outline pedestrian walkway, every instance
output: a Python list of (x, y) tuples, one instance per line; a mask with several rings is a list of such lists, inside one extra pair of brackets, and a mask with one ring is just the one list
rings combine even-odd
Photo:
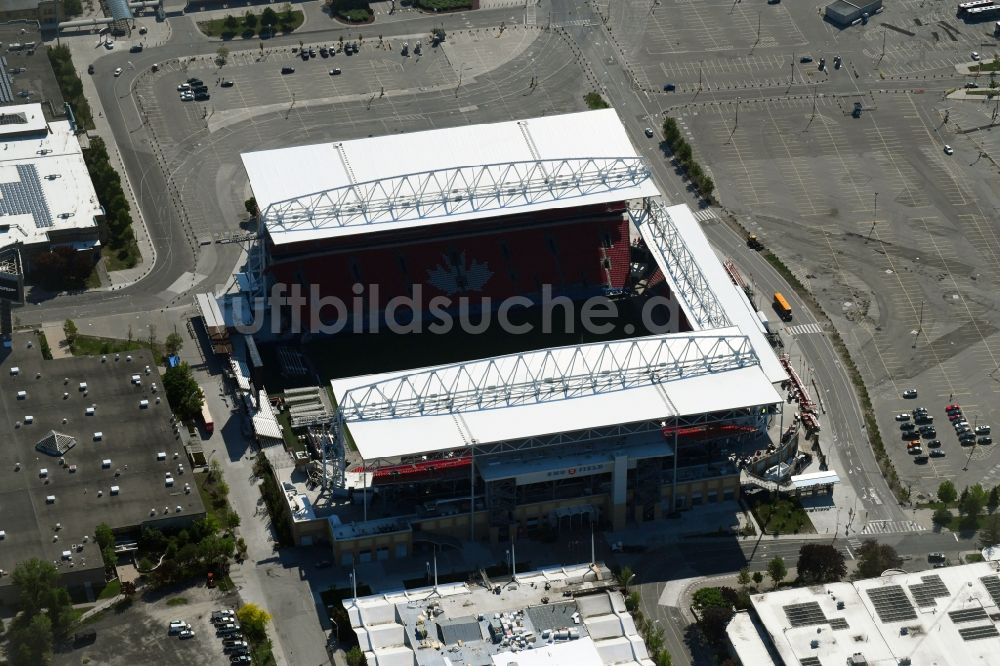
[(880, 534), (901, 533), (921, 531), (925, 531), (927, 528), (912, 520), (900, 520), (896, 521), (882, 520), (875, 520), (867, 523), (861, 531), (861, 534)]
[(711, 220), (718, 219), (718, 216), (716, 210), (712, 208), (705, 208), (694, 212), (694, 218), (700, 222), (706, 222)]
[(783, 331), (789, 335), (820, 334), (824, 332), (821, 324), (817, 322), (810, 323), (802, 324), (786, 327)]

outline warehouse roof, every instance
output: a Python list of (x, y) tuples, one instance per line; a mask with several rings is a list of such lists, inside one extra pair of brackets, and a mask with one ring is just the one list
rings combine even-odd
[[(272, 242), (280, 244), (561, 208), (615, 202), (657, 194), (656, 188), (613, 108), (499, 123), (464, 126), (246, 153), (241, 156)], [(531, 176), (535, 185), (522, 190), (522, 179)], [(534, 166), (537, 161), (551, 161), (540, 169)]]
[[(172, 430), (167, 400), (157, 403), (151, 384), (163, 385), (149, 351), (134, 351), (127, 355), (43, 360), (33, 334), (17, 334), (8, 355), (0, 361), (0, 428), (4, 444), (0, 453), (0, 569), (11, 571), (16, 563), (32, 557), (55, 561), (59, 567), (76, 570), (104, 566), (92, 538), (96, 524), (106, 521), (113, 529), (189, 520), (205, 513), (181, 446)], [(52, 454), (36, 449), (38, 442), (51, 442)], [(66, 449), (65, 435), (77, 440), (75, 446)], [(193, 493), (184, 493), (184, 483), (192, 483)], [(167, 472), (176, 480), (169, 485), (165, 481)], [(72, 560), (62, 557), (70, 549)], [(143, 409), (141, 399), (149, 402)]]

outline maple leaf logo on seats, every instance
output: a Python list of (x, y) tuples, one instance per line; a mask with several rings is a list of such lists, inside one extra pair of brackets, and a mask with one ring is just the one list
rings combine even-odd
[(443, 262), (433, 268), (427, 270), (429, 283), (449, 296), (457, 293), (469, 291), (481, 292), (494, 273), (490, 271), (487, 264), (478, 262), (473, 258), (467, 267), (465, 253), (461, 252), (457, 257), (457, 262), (447, 255), (442, 256)]

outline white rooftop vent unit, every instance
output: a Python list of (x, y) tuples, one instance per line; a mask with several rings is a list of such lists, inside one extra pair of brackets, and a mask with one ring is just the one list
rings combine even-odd
[(106, 355), (102, 355), (101, 359), (102, 363), (106, 362), (107, 358), (107, 356)]
[(818, 649), (819, 647), (819, 640), (814, 639), (810, 641), (810, 647), (813, 649)]
[(80, 382), (79, 385), (79, 390), (82, 391), (86, 391), (88, 388), (87, 382)]
[(96, 441), (101, 441), (103, 437), (103, 433), (102, 431), (98, 431), (93, 433), (93, 440)]
[(0, 530), (0, 540), (4, 540), (6, 535), (5, 531), (4, 530)]
[(108, 469), (110, 468), (112, 464), (112, 460), (110, 459), (106, 459), (102, 460), (102, 469)]
[(132, 356), (131, 355), (127, 355), (126, 357), (126, 361), (129, 362), (133, 361), (132, 360)]
[(175, 512), (179, 513), (182, 512), (183, 509), (181, 505), (177, 505), (175, 508)]
[(41, 468), (39, 471), (39, 478), (43, 478), (47, 477), (48, 473), (48, 472), (47, 468)]
[(33, 415), (25, 415), (24, 419), (24, 423), (27, 425), (28, 424), (32, 424), (33, 422)]
[(20, 370), (19, 367), (15, 366), (10, 368), (10, 375), (13, 376), (19, 375)]
[(165, 478), (165, 483), (166, 487), (172, 487), (174, 484), (174, 478), (169, 476)]
[(149, 365), (146, 365), (145, 368), (145, 374), (148, 375), (150, 374), (151, 370)]
[(95, 408), (93, 406), (85, 408), (85, 415), (88, 416), (93, 416), (95, 412)]
[(165, 461), (167, 456), (166, 457), (166, 452), (158, 452), (157, 455), (157, 460), (160, 461)]
[(27, 398), (27, 393), (25, 390), (21, 390), (17, 392), (17, 399), (19, 400), (23, 400)]
[(62, 559), (67, 561), (72, 559), (72, 551), (70, 550), (64, 550), (66, 551), (62, 551)]
[(141, 384), (141, 378), (139, 374), (134, 374), (132, 375), (131, 376), (131, 383), (137, 385)]
[(114, 496), (118, 495), (120, 491), (120, 487), (118, 486), (111, 486), (110, 491), (110, 495)]
[(144, 409), (148, 408), (150, 402), (146, 399), (144, 399), (139, 401), (139, 407), (140, 409)]
[(49, 495), (47, 496), (46, 497), (46, 503), (49, 504), (54, 504), (57, 498), (53, 495)]

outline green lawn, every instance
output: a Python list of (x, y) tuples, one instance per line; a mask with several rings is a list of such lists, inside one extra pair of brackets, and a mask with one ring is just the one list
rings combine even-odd
[[(95, 356), (116, 353), (121, 353), (149, 348), (149, 341), (137, 339), (129, 340), (83, 335), (77, 335), (71, 351), (74, 356)], [(154, 350), (154, 357), (159, 359), (163, 354), (163, 350), (158, 344)]]
[(108, 246), (102, 246), (101, 251), (102, 258), (105, 260), (105, 267), (109, 272), (133, 268), (137, 265), (140, 255), (135, 242), (122, 249), (116, 250)]
[(589, 109), (593, 110), (610, 108), (610, 106), (602, 97), (598, 92), (590, 92), (584, 96), (585, 103)]
[(970, 71), (974, 72), (977, 71), (1000, 71), (1000, 63), (991, 61), (989, 62), (982, 62), (977, 65), (970, 66)]
[(199, 473), (194, 475), (199, 493), (208, 514), (214, 516), (217, 520), (219, 525), (224, 527), (229, 509), (228, 499), (223, 498), (213, 498), (211, 491), (213, 490), (213, 483), (208, 482), (209, 473)]
[[(232, 14), (235, 19), (235, 24), (226, 25), (227, 17), (197, 23), (199, 30), (207, 36), (230, 39), (238, 35), (248, 39), (264, 31), (265, 35), (267, 31), (261, 24), (259, 12), (253, 15), (257, 18), (252, 28), (246, 22), (246, 14)], [(285, 12), (278, 12), (279, 23), (274, 28), (275, 32), (287, 33), (296, 30), (304, 23), (304, 14), (300, 11), (292, 11), (287, 21)]]
[(994, 96), (1000, 94), (1000, 89), (974, 89), (970, 90), (966, 90), (965, 92), (970, 95), (990, 96)]
[(165, 602), (169, 606), (177, 606), (184, 605), (188, 604), (188, 600), (184, 597), (172, 597)]
[(113, 598), (119, 595), (121, 591), (121, 583), (119, 579), (115, 579), (108, 583), (101, 592), (98, 597), (99, 600)]
[(791, 534), (814, 533), (815, 530), (805, 511), (798, 502), (786, 499), (780, 499), (774, 502), (763, 501), (753, 506), (752, 510), (757, 520), (764, 528), (767, 533)]

